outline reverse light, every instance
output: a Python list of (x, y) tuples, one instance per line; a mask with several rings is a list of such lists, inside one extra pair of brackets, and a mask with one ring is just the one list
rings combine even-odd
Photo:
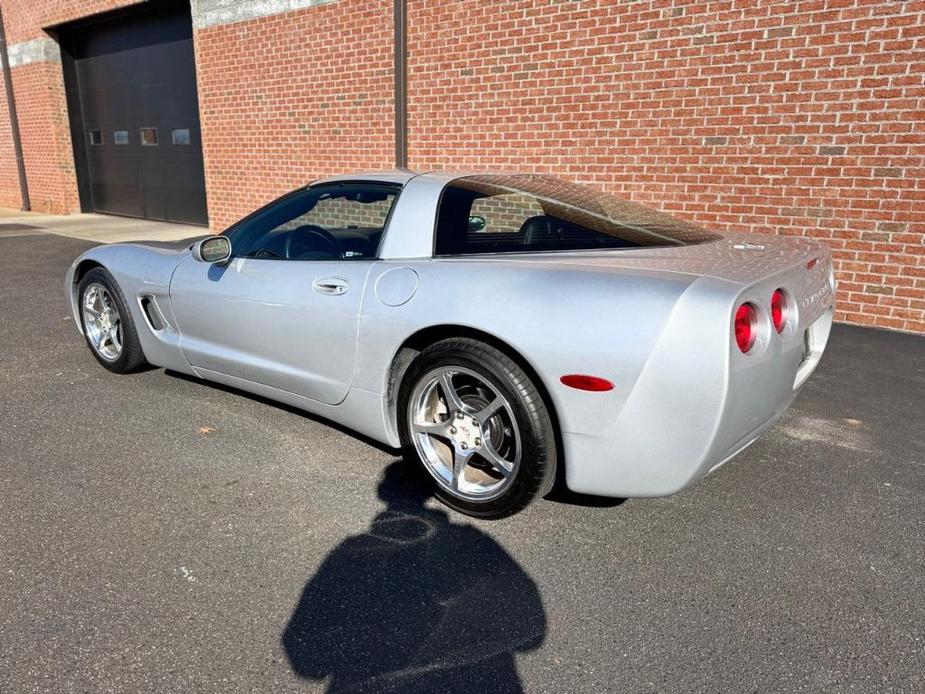
[(734, 322), (734, 331), (736, 342), (739, 348), (743, 353), (747, 353), (753, 346), (756, 338), (757, 328), (757, 309), (752, 303), (744, 303), (738, 307), (735, 313)]
[(561, 376), (560, 382), (566, 386), (580, 390), (592, 392), (604, 392), (613, 390), (614, 384), (610, 381), (599, 377), (581, 374), (570, 374)]
[(776, 289), (772, 295), (771, 300), (771, 312), (772, 322), (776, 331), (781, 334), (785, 328), (786, 320), (785, 311), (787, 307), (787, 298), (785, 292), (781, 289)]

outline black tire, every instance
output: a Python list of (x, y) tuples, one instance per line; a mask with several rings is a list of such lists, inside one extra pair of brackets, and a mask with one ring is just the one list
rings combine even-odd
[[(86, 273), (78, 283), (78, 310), (80, 317), (82, 330), (91, 353), (102, 366), (112, 372), (122, 374), (135, 372), (145, 366), (146, 362), (134, 321), (127, 302), (119, 286), (110, 273), (103, 268), (97, 267)], [(118, 310), (122, 328), (122, 350), (116, 359), (107, 359), (99, 354), (92, 343), (88, 332), (83, 307), (86, 293), (93, 284), (101, 285), (107, 290)]]
[[(520, 366), (503, 352), (482, 342), (467, 338), (451, 338), (436, 343), (424, 349), (409, 367), (401, 383), (398, 401), (398, 423), (405, 459), (415, 461), (433, 483), (434, 494), (442, 503), (464, 514), (483, 519), (497, 519), (512, 515), (523, 509), (535, 498), (550, 493), (556, 477), (557, 455), (555, 429), (547, 406), (536, 386)], [(461, 498), (439, 484), (415, 448), (409, 423), (409, 400), (419, 382), (440, 367), (460, 367), (470, 370), (489, 383), (508, 401), (519, 429), (521, 450), (520, 462), (513, 479), (501, 495), (490, 499), (475, 501)]]

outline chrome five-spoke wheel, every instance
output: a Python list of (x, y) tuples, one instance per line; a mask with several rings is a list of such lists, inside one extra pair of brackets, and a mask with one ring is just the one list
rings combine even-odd
[(114, 373), (130, 373), (142, 367), (146, 362), (135, 325), (124, 295), (112, 275), (102, 267), (95, 267), (87, 271), (80, 279), (77, 288), (78, 305), (85, 338), (92, 354), (103, 367)]
[(433, 493), (438, 500), (457, 511), (483, 519), (503, 518), (521, 510), (535, 498), (549, 492), (556, 479), (557, 457), (556, 433), (543, 397), (532, 379), (510, 355), (489, 344), (469, 337), (450, 337), (425, 346), (407, 367), (399, 387), (397, 421), (405, 458), (422, 467), (434, 484)]
[(84, 292), (81, 306), (84, 325), (88, 340), (91, 346), (100, 357), (108, 361), (115, 361), (120, 357), (123, 347), (123, 330), (122, 319), (117, 305), (107, 288), (100, 283), (94, 282), (89, 285)]
[(476, 501), (489, 500), (502, 494), (516, 477), (522, 454), (521, 436), (511, 404), (487, 379), (474, 371), (460, 366), (434, 368), (419, 379), (409, 398), (408, 420), (414, 446), (426, 468), (441, 486), (453, 495), (462, 499)]

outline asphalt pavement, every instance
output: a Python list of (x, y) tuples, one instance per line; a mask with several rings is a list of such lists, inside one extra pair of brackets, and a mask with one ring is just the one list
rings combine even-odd
[(477, 522), (440, 508), (389, 451), (325, 421), (253, 397), (156, 370), (129, 376), (110, 375), (95, 362), (68, 315), (61, 286), (66, 267), (90, 243), (23, 229), (0, 235), (0, 692), (406, 692), (925, 692), (925, 338), (837, 325), (822, 363), (782, 422), (739, 457), (690, 490), (668, 499), (615, 501), (560, 495), (501, 522)]

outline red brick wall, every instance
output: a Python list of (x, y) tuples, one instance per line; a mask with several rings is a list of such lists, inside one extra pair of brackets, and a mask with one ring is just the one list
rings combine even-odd
[[(67, 213), (79, 210), (75, 173), (60, 62), (36, 62), (12, 68), (12, 79), (16, 103), (31, 205), (34, 211), (49, 213)], [(0, 205), (16, 209), (22, 204), (17, 168), (4, 90), (0, 95)]]
[(730, 1), (706, 3), (523, 0), (503, 3), (474, 0), (414, 0), (409, 3), (410, 165), (416, 169), (472, 167), (547, 172), (594, 184), (714, 228), (808, 236), (830, 243), (837, 257), (840, 320), (925, 333), (925, 1)]
[(392, 164), (394, 135), (393, 124), (392, 20), (390, 0), (344, 0), (334, 3), (233, 24), (209, 27), (196, 32), (195, 41), (210, 223), (217, 231), (277, 195), (320, 176), (351, 171), (387, 168)]
[(0, 73), (0, 207), (19, 209), (21, 202), (15, 153), (12, 141), (9, 116), (2, 73)]
[[(33, 210), (53, 214), (79, 211), (79, 204), (70, 132), (67, 115), (61, 65), (54, 62), (37, 62), (15, 68), (12, 72), (30, 199)], [(19, 188), (14, 159), (12, 176), (4, 181), (4, 188), (15, 190), (16, 200), (15, 207), (19, 207)], [(9, 129), (5, 133), (9, 138)]]
[[(410, 164), (415, 169), (480, 167), (547, 172), (590, 183), (715, 228), (810, 236), (831, 244), (838, 260), (840, 320), (925, 333), (925, 52), (925, 0), (796, 0), (699, 2), (588, 0), (409, 0)], [(308, 9), (197, 30), (195, 41), (211, 227), (218, 230), (279, 193), (325, 174), (388, 167), (392, 161), (392, 1), (341, 0)], [(76, 210), (77, 198), (59, 63), (40, 63), (13, 68), (34, 207), (46, 211)], [(125, 0), (12, 0), (2, 5), (10, 44), (44, 36), (43, 27), (131, 3)], [(18, 206), (18, 186), (5, 108), (0, 104), (0, 204)]]

